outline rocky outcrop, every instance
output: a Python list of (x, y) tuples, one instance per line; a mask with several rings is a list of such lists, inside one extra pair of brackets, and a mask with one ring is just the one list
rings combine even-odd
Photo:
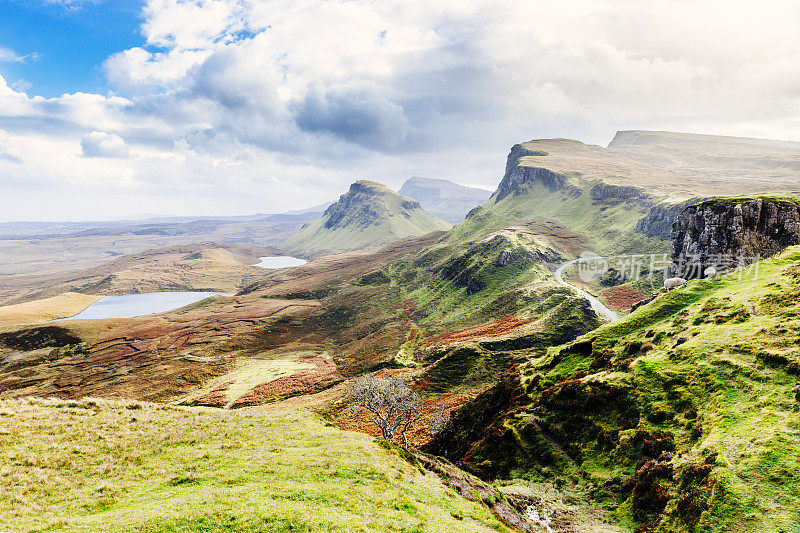
[(505, 176), (508, 176), (513, 169), (517, 165), (520, 158), (528, 156), (547, 156), (547, 152), (529, 150), (521, 144), (515, 144), (512, 148), (507, 159), (507, 163), (505, 171)]
[(688, 207), (679, 214), (673, 226), (671, 238), (672, 268), (673, 273), (692, 278), (702, 277), (705, 268), (714, 267), (720, 274), (740, 266), (746, 266), (761, 258), (768, 257), (791, 245), (800, 244), (800, 202), (790, 198), (757, 197), (746, 199), (713, 199)]
[(282, 244), (282, 248), (309, 255), (346, 251), (372, 246), (383, 245), (403, 238), (419, 236), (436, 231), (450, 230), (451, 224), (434, 217), (422, 208), (418, 201), (398, 194), (384, 185), (369, 180), (359, 180), (351, 185), (347, 193), (341, 196), (338, 201), (328, 207), (321, 218), (306, 225), (287, 241)]
[[(500, 184), (496, 193), (495, 203), (500, 201), (510, 195), (524, 194), (524, 185), (539, 181), (552, 193), (566, 188), (566, 178), (563, 174), (557, 173), (545, 168), (516, 166), (511, 172), (504, 177)], [(581, 192), (576, 189), (578, 194)]]
[[(354, 224), (359, 227), (367, 227), (380, 224), (380, 214), (373, 204), (371, 199), (382, 194), (380, 190), (363, 181), (359, 181), (352, 184), (348, 192), (340, 197), (339, 201), (328, 207), (323, 214), (325, 228), (332, 229), (342, 226), (345, 219), (350, 224)], [(409, 208), (420, 207), (418, 204)]]
[(495, 194), (495, 204), (510, 195), (519, 195), (525, 192), (525, 185), (539, 181), (551, 192), (565, 189), (577, 196), (581, 193), (580, 189), (567, 185), (567, 176), (545, 168), (524, 166), (520, 165), (520, 158), (528, 156), (547, 156), (544, 152), (531, 151), (518, 144), (514, 146), (508, 156), (505, 174)]
[(638, 187), (610, 185), (602, 183), (598, 183), (591, 188), (591, 196), (593, 203), (615, 203), (632, 199), (641, 200), (646, 200), (651, 196)]
[(659, 204), (652, 206), (647, 214), (636, 223), (635, 232), (663, 240), (669, 240), (671, 237), (672, 227), (676, 220), (678, 215), (691, 205), (694, 205), (703, 200), (695, 198), (675, 204)]

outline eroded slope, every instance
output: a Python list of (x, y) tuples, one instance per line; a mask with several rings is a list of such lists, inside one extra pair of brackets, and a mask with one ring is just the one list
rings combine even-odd
[(795, 465), (800, 459), (800, 418), (798, 414), (800, 355), (797, 344), (800, 333), (800, 249), (795, 247), (759, 264), (759, 275), (734, 273), (717, 280), (694, 281), (684, 288), (660, 296), (617, 323), (606, 325), (563, 347), (554, 348), (527, 363), (455, 415), (453, 429), (434, 440), (429, 449), (444, 454), (463, 467), (486, 478), (519, 478), (590, 487), (595, 497), (613, 511), (621, 524), (638, 525), (640, 531), (777, 531), (789, 529), (800, 520), (796, 505), (800, 495)]

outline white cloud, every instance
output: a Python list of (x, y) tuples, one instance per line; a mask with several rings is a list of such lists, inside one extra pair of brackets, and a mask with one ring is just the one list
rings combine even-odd
[[(537, 137), (572, 137), (595, 143), (607, 143), (616, 129), (655, 128), (800, 140), (800, 5), (790, 0), (757, 4), (711, 0), (577, 0), (573, 2), (510, 0), (500, 9), (495, 1), (414, 0), (149, 0), (143, 8), (143, 45), (114, 53), (103, 66), (114, 95), (76, 93), (53, 99), (29, 96), (0, 78), (0, 126), (19, 142), (15, 154), (25, 165), (0, 161), (17, 183), (63, 184), (121, 198), (133, 193), (161, 198), (194, 197), (200, 207), (208, 194), (221, 206), (242, 212), (280, 210), (285, 204), (312, 204), (336, 197), (354, 177), (370, 176), (397, 186), (406, 175), (440, 176), (493, 188), (500, 176), (506, 152), (513, 143)], [(53, 154), (53, 166), (33, 165), (38, 145), (47, 145)], [(128, 144), (135, 156), (113, 159), (83, 155), (129, 155)], [(79, 3), (60, 0), (66, 8)]]
[(34, 52), (24, 55), (18, 55), (15, 51), (11, 49), (6, 47), (0, 46), (0, 63), (23, 63), (27, 61), (39, 59), (39, 54)]
[(63, 7), (69, 11), (77, 11), (81, 9), (87, 5), (91, 5), (103, 3), (104, 0), (40, 0), (45, 4), (53, 5), (57, 5)]
[(94, 131), (84, 135), (81, 144), (84, 157), (98, 157), (123, 159), (130, 157), (130, 150), (128, 146), (120, 136), (103, 132)]
[(27, 91), (33, 87), (31, 83), (23, 79), (19, 79), (9, 85), (14, 91), (18, 92), (23, 93)]
[(0, 62), (21, 62), (22, 58), (16, 54), (13, 50), (5, 47), (0, 47)]

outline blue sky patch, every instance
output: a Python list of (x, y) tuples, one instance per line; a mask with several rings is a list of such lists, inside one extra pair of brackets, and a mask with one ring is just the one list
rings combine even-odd
[(83, 3), (78, 7), (73, 3), (71, 8), (44, 0), (2, 0), (0, 4), (0, 47), (11, 49), (25, 60), (0, 62), (0, 73), (10, 85), (18, 89), (25, 89), (27, 93), (51, 97), (77, 92), (107, 93), (108, 89), (102, 70), (102, 63), (112, 54), (145, 43), (139, 29), (141, 22), (140, 16), (143, 0), (107, 0), (97, 3)]

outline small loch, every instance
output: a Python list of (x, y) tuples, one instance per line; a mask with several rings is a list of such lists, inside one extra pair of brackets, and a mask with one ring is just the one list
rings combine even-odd
[(309, 261), (302, 259), (289, 256), (268, 256), (266, 257), (260, 257), (260, 262), (252, 266), (268, 269), (277, 269), (300, 266), (305, 264)]
[(90, 306), (80, 313), (71, 317), (59, 319), (60, 320), (129, 318), (172, 310), (188, 305), (212, 296), (223, 295), (222, 293), (210, 292), (157, 292), (153, 293), (134, 294), (104, 297)]

